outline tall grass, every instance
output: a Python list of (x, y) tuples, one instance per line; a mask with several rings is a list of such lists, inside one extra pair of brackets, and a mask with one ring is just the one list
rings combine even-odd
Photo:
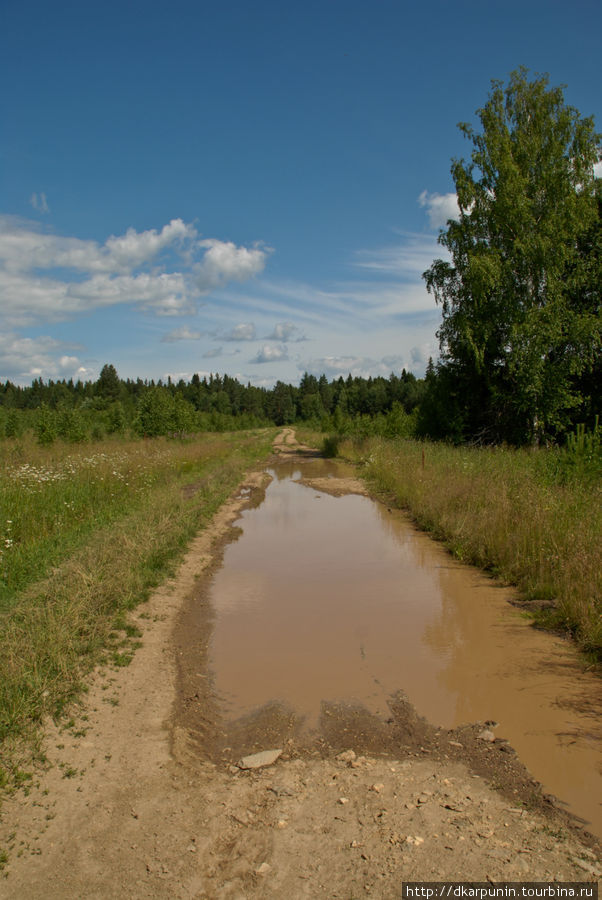
[(602, 491), (600, 481), (592, 477), (572, 476), (560, 451), (525, 451), (499, 448), (474, 449), (406, 440), (389, 441), (375, 438), (360, 442), (346, 441), (340, 452), (360, 463), (364, 474), (375, 490), (388, 494), (399, 507), (407, 508), (420, 526), (442, 540), (458, 558), (488, 570), (517, 587), (542, 624), (571, 632), (584, 650), (602, 659)]
[(121, 648), (115, 639), (128, 635), (127, 612), (147, 597), (149, 590), (166, 576), (191, 537), (205, 524), (238, 483), (245, 471), (269, 454), (273, 431), (211, 435), (184, 443), (159, 439), (126, 443), (104, 442), (75, 451), (71, 446), (45, 448), (24, 442), (0, 445), (4, 464), (0, 482), (0, 522), (2, 526), (0, 573), (0, 786), (15, 768), (10, 746), (33, 733), (44, 715), (57, 713), (81, 688), (83, 675), (107, 652), (116, 664), (127, 662), (132, 652), (131, 641)]

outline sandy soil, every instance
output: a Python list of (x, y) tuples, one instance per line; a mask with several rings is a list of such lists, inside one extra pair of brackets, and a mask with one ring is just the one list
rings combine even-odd
[[(397, 696), (389, 722), (366, 721), (351, 709), (326, 709), (321, 735), (311, 744), (300, 742), (275, 708), (234, 734), (221, 733), (208, 679), (206, 691), (198, 691), (208, 630), (203, 631), (203, 573), (210, 570), (240, 508), (259, 499), (267, 476), (253, 472), (209, 528), (194, 541), (176, 577), (159, 589), (134, 618), (143, 631), (143, 643), (128, 668), (96, 672), (82, 705), (73, 711), (69, 724), (47, 726), (45, 742), (49, 763), (29, 792), (4, 801), (0, 819), (0, 848), (8, 848), (9, 863), (0, 875), (0, 896), (11, 898), (310, 898), (399, 897), (403, 880), (596, 880), (602, 869), (598, 844), (542, 795), (508, 744), (494, 739), (494, 726), (471, 724), (453, 732), (437, 729), (417, 716), (403, 695)], [(235, 765), (239, 755), (274, 748), (284, 751), (273, 765), (252, 771)], [(293, 429), (285, 429), (277, 440), (276, 453), (312, 453), (296, 444)]]

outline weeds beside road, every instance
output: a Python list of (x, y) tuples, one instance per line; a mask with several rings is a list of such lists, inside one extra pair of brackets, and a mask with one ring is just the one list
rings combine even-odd
[(17, 782), (24, 777), (9, 746), (34, 736), (43, 715), (54, 715), (82, 688), (82, 677), (103, 657), (120, 666), (130, 661), (137, 635), (127, 620), (127, 612), (147, 597), (149, 590), (167, 576), (192, 536), (206, 524), (247, 470), (268, 455), (275, 430), (256, 432), (204, 435), (186, 442), (157, 439), (131, 442), (105, 441), (75, 449), (57, 444), (45, 449), (25, 440), (0, 444), (3, 465), (0, 480), (0, 625), (2, 644), (0, 659), (0, 784)]

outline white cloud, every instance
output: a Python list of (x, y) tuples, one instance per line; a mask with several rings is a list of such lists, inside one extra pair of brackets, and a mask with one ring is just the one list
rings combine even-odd
[(194, 242), (196, 232), (193, 226), (185, 224), (181, 219), (174, 219), (159, 232), (153, 229), (139, 233), (130, 228), (122, 237), (110, 236), (103, 246), (95, 241), (59, 236), (39, 230), (35, 224), (16, 220), (12, 217), (2, 216), (0, 220), (0, 259), (7, 271), (17, 272), (61, 268), (83, 273), (129, 274), (144, 263), (148, 263), (164, 249), (173, 244), (183, 247), (184, 242)]
[(69, 371), (76, 370), (80, 365), (79, 357), (63, 355), (60, 358), (58, 362), (59, 366), (62, 370)]
[(405, 355), (393, 354), (394, 355), (383, 356), (381, 362), (384, 367), (390, 372), (399, 373), (403, 368), (407, 368), (407, 359)]
[(224, 348), (220, 347), (208, 350), (203, 353), (203, 358), (215, 358), (221, 356)]
[(434, 192), (433, 194), (425, 190), (419, 195), (418, 200), (420, 206), (426, 208), (431, 228), (436, 229), (445, 228), (449, 219), (459, 220), (460, 213), (456, 193), (451, 193), (441, 194)]
[[(13, 329), (76, 318), (84, 313), (120, 306), (133, 306), (155, 316), (177, 316), (196, 312), (202, 287), (205, 292), (212, 287), (223, 287), (229, 281), (241, 282), (263, 271), (270, 251), (257, 245), (248, 248), (212, 239), (200, 239), (194, 226), (177, 217), (161, 228), (139, 232), (130, 227), (123, 235), (111, 235), (104, 243), (57, 235), (31, 221), (0, 215), (0, 301), (4, 326)], [(39, 365), (30, 360), (26, 344), (14, 344), (21, 347), (23, 362), (10, 370), (55, 377), (58, 364), (43, 353)], [(166, 342), (198, 339), (200, 333), (184, 329), (176, 330), (165, 336)], [(32, 204), (41, 212), (45, 202), (45, 195), (33, 195)], [(253, 339), (248, 331), (228, 337), (232, 340)]]
[(47, 201), (46, 194), (42, 192), (38, 195), (37, 193), (32, 193), (30, 199), (30, 203), (33, 208), (39, 212), (44, 213), (49, 213), (50, 211)]
[(284, 343), (289, 342), (302, 342), (308, 339), (302, 334), (297, 326), (289, 322), (285, 322), (276, 324), (271, 334), (267, 335), (267, 339), (272, 340), (276, 340)]
[(203, 337), (203, 332), (195, 331), (186, 326), (183, 327), (173, 330), (164, 335), (161, 339), (161, 342), (170, 343), (187, 340), (197, 340)]
[(229, 341), (251, 341), (256, 339), (256, 331), (254, 323), (240, 323), (230, 330), (229, 332), (219, 335), (218, 339)]
[(122, 237), (111, 236), (107, 239), (105, 247), (110, 263), (111, 270), (130, 270), (155, 257), (160, 251), (173, 244), (195, 239), (197, 235), (196, 229), (178, 218), (170, 221), (159, 233), (154, 229), (139, 233), (130, 227)]
[(264, 345), (258, 352), (249, 362), (259, 364), (277, 362), (287, 360), (289, 359), (287, 347), (283, 345), (279, 346), (268, 345)]
[(410, 348), (410, 357), (411, 361), (408, 367), (411, 371), (420, 376), (424, 376), (430, 358), (436, 362), (439, 357), (439, 345), (435, 335), (432, 338)]
[(198, 242), (198, 246), (206, 249), (203, 260), (196, 268), (196, 279), (197, 285), (201, 292), (206, 292), (229, 281), (245, 281), (259, 274), (264, 270), (267, 258), (272, 249), (255, 246), (251, 249), (236, 246), (233, 242), (224, 242), (214, 239), (207, 239)]
[[(121, 237), (110, 236), (103, 246), (96, 242), (58, 236), (39, 230), (35, 224), (4, 216), (0, 220), (0, 296), (5, 314), (14, 325), (44, 319), (54, 320), (95, 308), (120, 304), (136, 304), (159, 315), (178, 315), (193, 310), (200, 293), (195, 283), (199, 268), (205, 273), (205, 288), (225, 283), (229, 280), (244, 281), (263, 269), (268, 253), (264, 250), (246, 248), (220, 242), (196, 239), (196, 230), (179, 219), (174, 219), (160, 231), (153, 229), (140, 233), (131, 228)], [(168, 247), (179, 255), (183, 270), (190, 264), (190, 254), (202, 254), (203, 260), (194, 267), (195, 279), (191, 271), (169, 271), (155, 265), (147, 271), (135, 271), (144, 265), (149, 266)], [(69, 278), (63, 270), (60, 277), (54, 276), (58, 269), (73, 271)]]
[(177, 315), (194, 311), (194, 305), (189, 295), (186, 279), (181, 273), (141, 273), (137, 275), (124, 275), (111, 278), (105, 275), (97, 275), (82, 283), (75, 283), (68, 286), (67, 297), (72, 299), (76, 310), (95, 308), (120, 304), (139, 304), (142, 308), (153, 311), (159, 315)]
[(91, 378), (92, 370), (84, 367), (77, 356), (69, 355), (64, 351), (77, 349), (77, 346), (58, 341), (48, 336), (33, 338), (22, 337), (13, 333), (2, 333), (0, 337), (0, 380), (9, 380), (17, 382), (29, 381), (42, 375), (46, 378)]
[(602, 178), (602, 160), (600, 161), (594, 165), (593, 172), (594, 170), (594, 176), (597, 178)]

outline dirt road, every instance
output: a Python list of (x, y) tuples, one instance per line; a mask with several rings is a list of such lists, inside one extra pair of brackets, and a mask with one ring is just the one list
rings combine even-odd
[[(203, 634), (185, 627), (192, 603), (203, 603), (199, 585), (216, 557), (238, 511), (261, 494), (266, 475), (255, 472), (190, 548), (176, 578), (164, 585), (134, 616), (144, 640), (129, 668), (96, 672), (83, 703), (61, 727), (48, 726), (45, 742), (49, 763), (29, 792), (5, 801), (0, 817), (0, 847), (8, 850), (9, 862), (0, 876), (0, 896), (11, 898), (303, 898), (399, 897), (403, 880), (596, 880), (602, 869), (598, 844), (541, 796), (511, 749), (478, 723), (449, 733), (419, 719), (401, 694), (387, 727), (350, 720), (348, 711), (332, 710), (332, 728), (315, 747), (301, 747), (291, 738), (281, 746), (261, 745), (262, 732), (246, 735), (247, 751), (280, 749), (279, 759), (264, 768), (247, 769), (234, 765), (239, 748), (244, 756), (245, 735), (238, 735), (239, 747), (221, 747), (207, 739), (213, 728), (210, 690), (189, 694), (188, 676), (196, 653), (202, 670)], [(274, 448), (279, 453), (302, 453), (291, 429), (285, 429)]]

